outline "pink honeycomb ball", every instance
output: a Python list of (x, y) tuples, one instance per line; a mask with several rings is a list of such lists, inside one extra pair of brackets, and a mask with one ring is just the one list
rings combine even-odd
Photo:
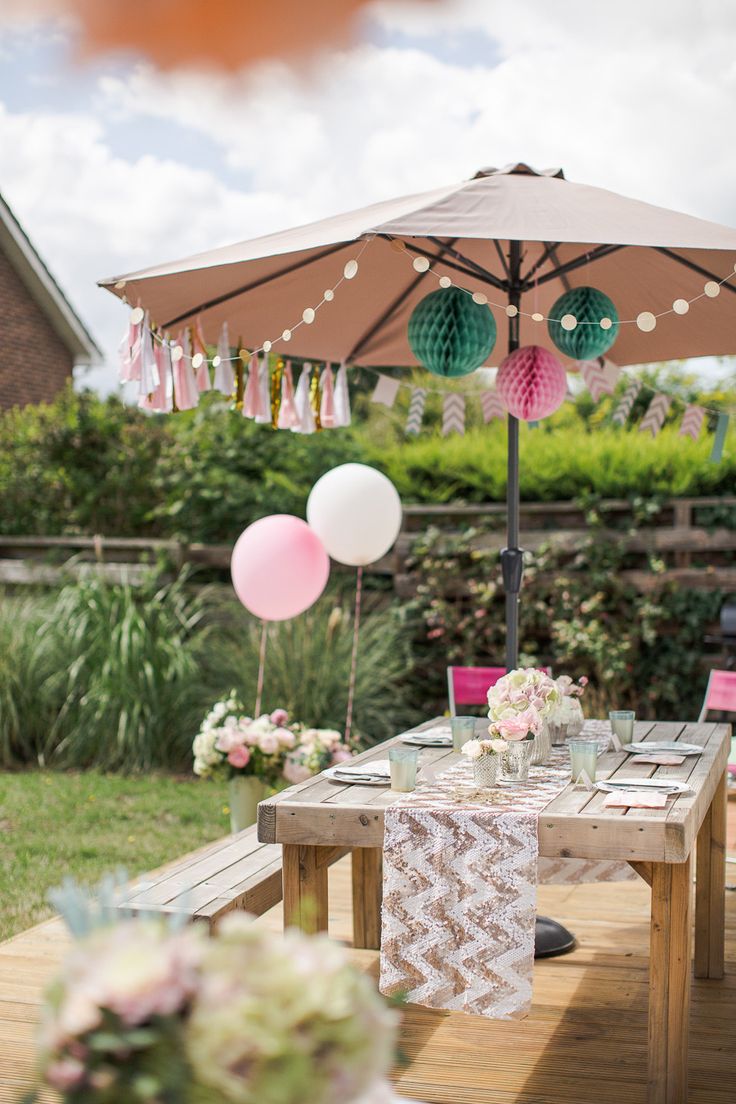
[(521, 420), (536, 421), (550, 415), (560, 407), (567, 392), (567, 379), (564, 367), (552, 353), (543, 347), (533, 345), (523, 347), (509, 354), (503, 361), (498, 371), (496, 383), (497, 393), (509, 413)]

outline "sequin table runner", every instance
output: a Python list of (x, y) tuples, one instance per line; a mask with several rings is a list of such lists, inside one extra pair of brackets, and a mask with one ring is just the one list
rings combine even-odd
[[(555, 749), (550, 765), (530, 768), (530, 785), (480, 790), (474, 784), (471, 764), (462, 761), (385, 808), (384, 865), (380, 989), (387, 994), (402, 992), (410, 1002), (433, 1008), (462, 1011), (506, 1020), (526, 1015), (531, 1004), (538, 867), (538, 820), (540, 812), (570, 781), (567, 752)], [(557, 882), (621, 878), (625, 864), (542, 859), (539, 874)], [(626, 876), (635, 876), (627, 865)]]

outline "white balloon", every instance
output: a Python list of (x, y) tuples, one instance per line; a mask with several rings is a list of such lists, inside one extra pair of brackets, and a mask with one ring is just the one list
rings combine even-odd
[(397, 490), (388, 478), (377, 470), (363, 464), (349, 463), (330, 470), (315, 483), (307, 501), (307, 521), (333, 559), (340, 563), (352, 566), (365, 566), (378, 560), (390, 550), (397, 538), (401, 527), (402, 513), (401, 503)]

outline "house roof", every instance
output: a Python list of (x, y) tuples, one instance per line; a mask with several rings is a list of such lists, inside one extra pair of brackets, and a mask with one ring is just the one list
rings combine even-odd
[(103, 357), (100, 349), (36, 250), (4, 198), (0, 194), (0, 247), (35, 300), (48, 318), (51, 324), (73, 356), (75, 364), (88, 364), (100, 361)]

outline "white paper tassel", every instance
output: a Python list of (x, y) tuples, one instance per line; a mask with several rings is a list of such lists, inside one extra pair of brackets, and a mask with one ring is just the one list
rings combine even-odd
[(316, 432), (316, 424), (310, 400), (311, 364), (305, 363), (302, 369), (295, 394), (295, 405), (299, 423), (298, 427), (293, 428), (295, 433), (310, 434)]
[(263, 424), (271, 424), (272, 420), (270, 386), (270, 371), (268, 358), (265, 354), (260, 365), (258, 378), (259, 388), (259, 411), (255, 417), (256, 423)]
[(140, 340), (140, 361), (139, 396), (144, 397), (152, 394), (157, 388), (159, 383), (159, 373), (154, 354), (152, 333), (151, 333), (149, 316), (146, 312), (143, 324)]
[(386, 407), (391, 408), (394, 404), (400, 385), (399, 381), (385, 375), (379, 374), (379, 378), (371, 398), (371, 402), (385, 405)]
[(335, 427), (341, 427), (349, 426), (351, 423), (351, 412), (347, 373), (347, 369), (344, 361), (338, 370), (335, 381), (334, 394), (335, 416)]
[(217, 351), (220, 361), (215, 370), (213, 388), (228, 396), (235, 392), (236, 382), (231, 360), (231, 351), (227, 321), (222, 326), (218, 342)]

